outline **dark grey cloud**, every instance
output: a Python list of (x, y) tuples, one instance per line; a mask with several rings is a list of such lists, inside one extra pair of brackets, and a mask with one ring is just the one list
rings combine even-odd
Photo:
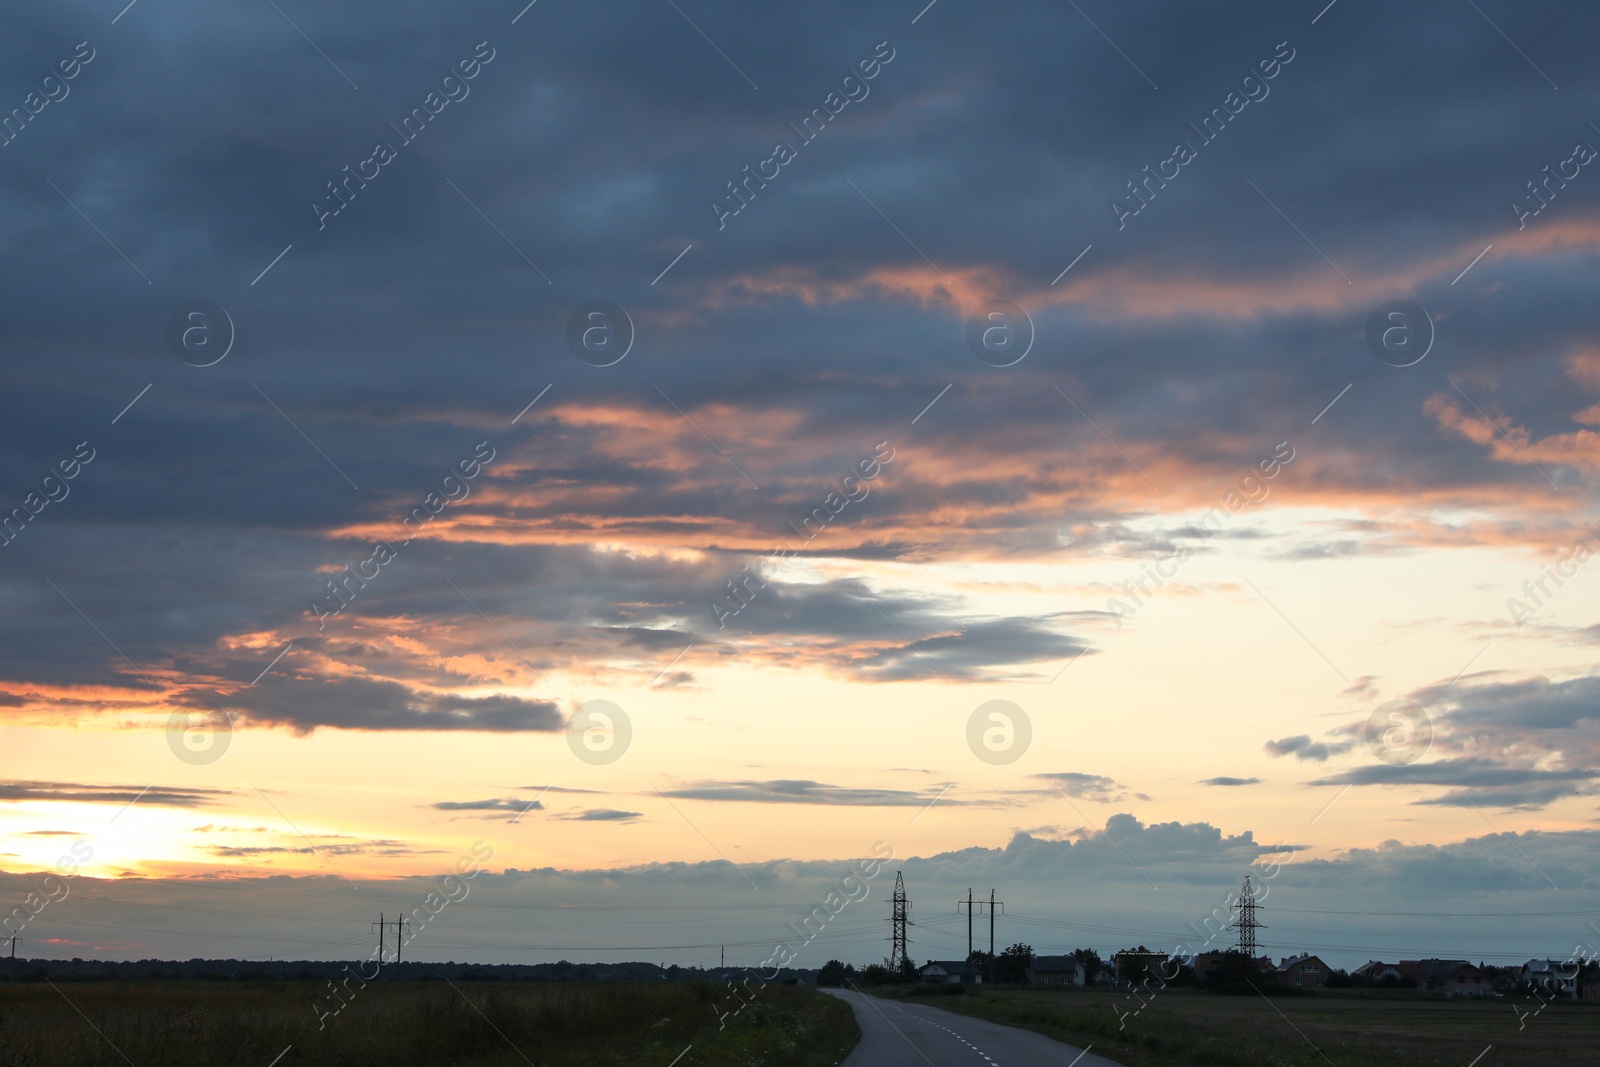
[(362, 841), (325, 841), (321, 843), (289, 846), (243, 846), (209, 845), (206, 850), (219, 858), (244, 859), (260, 856), (285, 855), (363, 855), (389, 857), (434, 855), (444, 851), (436, 849), (417, 849), (401, 841), (389, 839), (374, 839)]
[(1025, 618), (963, 621), (961, 632), (914, 639), (856, 658), (851, 666), (859, 678), (870, 681), (900, 681), (937, 677), (963, 681), (1004, 676), (1013, 672), (997, 672), (993, 668), (1020, 668), (1027, 664), (1062, 660), (1092, 651), (1085, 642), (1056, 632), (1047, 619)]
[(195, 808), (222, 804), (222, 798), (234, 795), (230, 790), (182, 787), (109, 785), (47, 781), (9, 780), (0, 783), (0, 802), (38, 801), (128, 805), (135, 803), (164, 807)]
[(1578, 741), (1583, 733), (1592, 736), (1600, 725), (1600, 675), (1590, 674), (1556, 681), (1542, 675), (1508, 681), (1482, 679), (1454, 691), (1443, 685), (1422, 689), (1410, 695), (1412, 700), (1443, 709), (1443, 717), (1453, 731), (1469, 734), (1490, 730), (1552, 734), (1562, 731), (1569, 740)]
[(1369, 784), (1435, 784), (1459, 786), (1488, 786), (1511, 785), (1545, 781), (1581, 781), (1600, 777), (1600, 770), (1554, 771), (1508, 767), (1484, 759), (1458, 758), (1396, 766), (1385, 764), (1363, 766), (1311, 781), (1310, 785)]
[[(1129, 795), (1128, 787), (1107, 776), (1077, 772), (1054, 772), (1030, 775), (1030, 778), (1048, 782), (1058, 791), (1068, 796), (1080, 798), (1100, 803), (1113, 803), (1125, 801)], [(1151, 799), (1143, 793), (1133, 793), (1136, 798), (1146, 800)]]
[(643, 813), (614, 809), (587, 809), (579, 812), (558, 813), (550, 817), (561, 820), (591, 822), (635, 822), (643, 819)]
[(1202, 780), (1198, 784), (1229, 787), (1246, 786), (1260, 783), (1262, 779), (1255, 777), (1217, 776)]
[[(813, 585), (772, 580), (749, 607), (719, 630), (709, 603), (729, 577), (760, 557), (719, 553), (697, 562), (627, 556), (570, 545), (413, 544), (320, 629), (306, 607), (324, 589), (317, 568), (366, 558), (371, 542), (237, 533), (195, 540), (139, 529), (122, 544), (153, 553), (153, 563), (136, 571), (94, 550), (94, 536), (75, 528), (58, 542), (43, 543), (49, 570), (72, 573), (61, 589), (18, 580), (7, 590), (32, 624), (0, 623), (16, 640), (0, 647), (0, 674), (38, 695), (9, 702), (16, 708), (71, 702), (49, 688), (91, 682), (142, 690), (165, 662), (196, 683), (182, 686), (173, 699), (184, 706), (235, 712), (258, 722), (295, 728), (552, 730), (562, 724), (552, 701), (503, 697), (462, 700), (426, 691), (479, 684), (538, 685), (538, 671), (579, 659), (659, 685), (691, 685), (696, 667), (755, 650), (784, 666), (823, 665), (840, 676), (874, 681), (923, 676), (970, 680), (1015, 676), (1030, 663), (1067, 658), (1085, 645), (1062, 631), (1068, 616), (998, 619), (970, 616), (956, 598), (932, 598), (866, 586), (868, 601), (846, 581)], [(236, 629), (279, 632), (294, 647), (255, 685), (249, 685), (283, 649), (283, 644), (247, 647), (223, 637)], [(412, 627), (414, 619), (427, 619), (430, 655), (387, 639), (386, 629)], [(113, 711), (127, 704), (98, 694), (82, 703), (86, 710)], [(458, 656), (492, 664), (488, 673), (465, 671)], [(157, 598), (173, 608), (151, 621), (146, 605)], [(346, 666), (325, 681), (319, 655)]]
[[(1425, 715), (1429, 745), (1416, 753), (1416, 760), (1398, 766), (1385, 763), (1359, 765), (1313, 780), (1308, 785), (1410, 785), (1439, 787), (1445, 791), (1413, 802), (1421, 805), (1539, 810), (1564, 797), (1591, 795), (1600, 776), (1600, 675), (1582, 675), (1556, 681), (1544, 676), (1506, 678), (1502, 673), (1494, 672), (1427, 685), (1406, 695)], [(1367, 727), (1365, 716), (1334, 728), (1322, 742), (1303, 734), (1265, 742), (1265, 752), (1274, 757), (1293, 755), (1300, 761), (1326, 762), (1330, 757), (1360, 751)], [(1363, 677), (1345, 691), (1346, 696), (1375, 700), (1377, 693), (1373, 678)]]
[[(1109, 951), (1136, 943), (1189, 944), (1226, 921), (1228, 896), (1246, 870), (1254, 871), (1274, 942), (1314, 951), (1347, 968), (1374, 957), (1462, 955), (1499, 961), (1567, 953), (1580, 923), (1571, 899), (1600, 885), (1600, 830), (1494, 834), (1438, 845), (1388, 842), (1313, 859), (1296, 846), (1203, 823), (1150, 823), (1119, 812), (1100, 830), (1085, 829), (1067, 840), (1046, 840), (1021, 832), (991, 846), (919, 855), (879, 844), (877, 874), (869, 880), (868, 929), (808, 948), (805, 966), (842, 954), (860, 963), (882, 957), (881, 915), (896, 872), (903, 873), (918, 919), (919, 957), (964, 945), (965, 921), (950, 906), (972, 886), (1004, 886), (1008, 920), (1023, 925), (1036, 949), (1064, 950), (1086, 945)], [(460, 920), (484, 925), (482, 944), (460, 945), (444, 926), (420, 938), (407, 954), (418, 959), (498, 960), (508, 944), (547, 946), (516, 950), (535, 960), (572, 958), (571, 945), (586, 944), (596, 959), (637, 959), (641, 926), (671, 908), (683, 943), (707, 943), (673, 961), (714, 963), (719, 942), (784, 938), (784, 918), (739, 908), (751, 888), (721, 860), (696, 863), (649, 863), (581, 870), (504, 868), (498, 862), (474, 878)], [(105, 945), (107, 958), (171, 957), (198, 936), (216, 940), (218, 956), (249, 956), (268, 938), (304, 949), (308, 921), (335, 933), (370, 920), (366, 902), (332, 874), (305, 877), (230, 878), (224, 886), (202, 879), (76, 879), (73, 897), (98, 913), (94, 921), (137, 943)], [(802, 915), (859, 864), (854, 858), (740, 864), (777, 916)], [(36, 937), (84, 938), (76, 916), (49, 909), (35, 920)], [(384, 891), (398, 900), (420, 900), (438, 885), (434, 876), (385, 881)], [(19, 897), (34, 887), (36, 873), (0, 873), (0, 888)], [(181, 932), (153, 920), (177, 904), (193, 909)], [(342, 949), (331, 944), (322, 958), (334, 958)]]
[(484, 800), (462, 801), (447, 801), (435, 802), (430, 806), (441, 811), (507, 811), (542, 810), (545, 806), (539, 801), (526, 802), (513, 798), (493, 798)]
[(1341, 742), (1314, 742), (1309, 735), (1302, 734), (1275, 740), (1269, 740), (1264, 745), (1264, 752), (1275, 758), (1291, 755), (1302, 761), (1326, 762), (1330, 755), (1341, 753), (1352, 747), (1351, 743)]
[[(1538, 543), (1567, 519), (1517, 514), (1540, 475), (1439, 427), (1423, 406), (1455, 383), (1536, 437), (1575, 432), (1587, 396), (1565, 363), (1598, 341), (1585, 308), (1600, 261), (1591, 243), (1527, 244), (1595, 217), (1577, 186), (1519, 232), (1507, 201), (1587, 132), (1600, 81), (1582, 46), (1594, 12), (1567, 0), (1506, 28), (1561, 94), (1475, 12), (1331, 10), (1321, 21), (1257, 0), (1173, 12), (1155, 33), (1134, 9), (1091, 12), (1159, 86), (1158, 93), (1071, 10), (1041, 3), (1009, 9), (1003, 41), (984, 12), (938, 5), (912, 27), (901, 10), (836, 1), (800, 10), (705, 2), (695, 17), (762, 87), (758, 93), (667, 5), (634, 4), (623, 19), (581, 6), (537, 6), (514, 26), (499, 3), (393, 4), (379, 21), (333, 7), (296, 16), (327, 60), (270, 7), (228, 0), (196, 19), (194, 2), (132, 8), (113, 27), (98, 6), (76, 1), (11, 14), (0, 46), (14, 101), (84, 38), (97, 56), (5, 149), (7, 288), (0, 492), (13, 507), (85, 438), (97, 457), (1, 554), (0, 682), (27, 687), (114, 685), (149, 690), (161, 666), (195, 679), (196, 706), (217, 707), (275, 654), (227, 639), (300, 629), (393, 689), (343, 690), (350, 707), (240, 696), (242, 714), (295, 728), (551, 730), (557, 715), (544, 701), (446, 706), (421, 690), (464, 683), (456, 667), (349, 634), (351, 617), (428, 619), (453, 628), (452, 652), (500, 642), (442, 579), (457, 582), (538, 666), (604, 649), (603, 670), (653, 676), (679, 639), (700, 646), (660, 684), (691, 687), (696, 668), (766, 640), (771, 661), (870, 681), (1025, 679), (1087, 647), (1082, 614), (996, 619), (870, 587), (886, 621), (846, 587), (771, 587), (723, 634), (706, 606), (761, 541), (778, 544), (873, 441), (894, 436), (902, 451), (872, 493), (801, 551), (812, 557), (915, 562), (964, 555), (1056, 561), (1178, 543), (1185, 531), (1138, 535), (1131, 524), (1167, 502), (1110, 489), (1127, 470), (1099, 435), (1172, 474), (1170, 493), (1220, 495), (1276, 440), (1295, 439), (1304, 454), (1273, 483), (1271, 502), (1442, 500), (1515, 518), (1499, 532)], [(389, 529), (483, 438), (504, 456), (447, 515), (530, 543), (415, 543), (321, 636), (305, 613), (326, 574), (372, 551), (351, 529)], [(896, 53), (871, 86), (725, 229), (707, 205), (883, 39)], [(1282, 41), (1296, 56), (1230, 127), (1120, 231), (1108, 205)], [(483, 39), (496, 58), (324, 228), (310, 207)], [(1365, 351), (1361, 328), (1378, 295), (1414, 297), (1448, 325), (1420, 372), (1399, 377)], [(981, 287), (1030, 303), (1040, 339), (1029, 359), (1000, 375), (967, 352), (961, 328)], [(647, 344), (603, 376), (565, 351), (567, 314), (600, 294), (628, 305)], [(222, 364), (192, 369), (163, 350), (167, 314), (198, 295), (230, 308), (240, 340)], [(1428, 531), (1397, 524), (1354, 528), (1284, 547), (1296, 559), (1415, 549)], [(705, 550), (704, 561), (620, 559), (589, 545), (629, 537)], [(1592, 503), (1595, 471), (1571, 457), (1549, 470)], [(671, 409), (680, 404), (762, 488), (751, 488)], [(130, 666), (39, 576), (50, 577), (134, 664)], [(1374, 160), (1371, 144), (1399, 128), (1406, 148)], [(1468, 255), (1494, 240), (1494, 252), (1453, 286)], [(1354, 392), (1314, 427), (1307, 421), (1348, 384)], [(1048, 283), (1089, 242), (1095, 249), (1054, 289)], [(547, 384), (552, 392), (524, 419), (510, 419)], [(950, 393), (912, 428), (909, 420), (946, 385)], [(501, 649), (503, 679), (529, 682)], [(1244, 519), (1225, 538), (1261, 539)], [(1078, 420), (1051, 381), (1094, 419)]]
[[(940, 795), (940, 791), (842, 787), (810, 780), (783, 780), (702, 781), (663, 791), (666, 796), (674, 798), (765, 803), (889, 807), (924, 807)], [(959, 804), (972, 802), (945, 798), (939, 802)]]
[(1455, 789), (1434, 797), (1413, 801), (1419, 805), (1477, 809), (1490, 808), (1515, 811), (1539, 811), (1558, 800), (1573, 796), (1591, 796), (1600, 791), (1592, 782), (1574, 783), (1568, 780), (1545, 780), (1467, 788)]
[(307, 677), (303, 678), (271, 678), (253, 686), (226, 693), (193, 689), (179, 694), (177, 701), (196, 707), (237, 712), (260, 724), (286, 726), (301, 734), (323, 727), (348, 729), (471, 730), (498, 732), (556, 732), (565, 726), (555, 703), (507, 696), (469, 698), (446, 694), (427, 694), (392, 681), (358, 678)]
[[(0, 705), (5, 718), (121, 716), (172, 683), (180, 705), (290, 729), (559, 731), (563, 719), (537, 672), (581, 662), (598, 677), (652, 681), (684, 644), (694, 647), (655, 684), (682, 690), (734, 659), (860, 681), (1041, 679), (1087, 648), (1100, 597), (1040, 617), (980, 615), (958, 597), (922, 598), (885, 582), (773, 583), (723, 631), (707, 601), (812, 509), (873, 442), (891, 436), (901, 453), (867, 497), (800, 550), (813, 561), (1144, 560), (1194, 540), (1195, 531), (1158, 515), (1217, 499), (1279, 439), (1301, 448), (1262, 508), (1335, 502), (1369, 519), (1269, 535), (1247, 512), (1221, 536), (1312, 566), (1449, 545), (1550, 545), (1595, 504), (1594, 457), (1558, 442), (1600, 398), (1567, 362), (1596, 348), (1594, 198), (1580, 180), (1520, 232), (1508, 204), (1600, 116), (1591, 4), (1453, 5), (1300, 7), (1249, 0), (1174, 8), (1157, 21), (1135, 5), (936, 5), (910, 26), (911, 9), (838, 0), (792, 7), (697, 0), (693, 13), (729, 62), (667, 4), (535, 5), (515, 24), (500, 1), (293, 9), (297, 26), (256, 0), (144, 2), (123, 13), (71, 0), (7, 12), (0, 54), (10, 108), (84, 38), (96, 59), (4, 149), (0, 245), (8, 299), (0, 307), (0, 510), (15, 507), (84, 439), (98, 455), (0, 554)], [(1542, 804), (1600, 767), (1594, 679), (1495, 679), (1411, 696), (1435, 716), (1435, 780), (1400, 781), (1373, 767), (1331, 776), (1436, 791), (1422, 803)], [(1262, 847), (1247, 834), (1115, 816), (1102, 834), (918, 859), (911, 873), (944, 899), (993, 873), (1052, 893), (1062, 884), (1146, 887), (1127, 860), (1210, 901)], [(1436, 849), (1390, 844), (1305, 867), (1308, 886), (1518, 894), (1542, 884), (1497, 836)], [(321, 632), (306, 610), (329, 573), (363, 559), (475, 443), (488, 438), (503, 456), (442, 519), (475, 527), (413, 544)], [(883, 39), (896, 57), (825, 133), (721, 231), (707, 205)], [(1296, 58), (1121, 231), (1108, 204), (1282, 40)], [(483, 39), (496, 57), (324, 230), (310, 207)], [(1028, 304), (1039, 338), (1027, 361), (1000, 372), (966, 351), (963, 321), (990, 289)], [(1415, 298), (1441, 326), (1430, 360), (1402, 375), (1372, 359), (1361, 334), (1372, 304)], [(570, 357), (562, 333), (573, 308), (597, 296), (627, 305), (641, 335), (633, 356), (603, 373)], [(161, 336), (174, 306), (197, 296), (226, 305), (239, 331), (232, 355), (204, 370), (173, 360)], [(706, 787), (768, 802), (923, 804), (926, 792), (735, 780)], [(1435, 398), (1461, 389), (1527, 446), (1539, 469), (1444, 428)], [(1516, 839), (1562, 885), (1595, 887), (1592, 833)], [(1271, 741), (1268, 752), (1323, 763), (1361, 749), (1350, 730)], [(137, 786), (45, 785), (63, 798), (125, 804)], [(226, 793), (158, 788), (138, 803), (222, 804)], [(598, 886), (598, 873), (527, 875), (523, 887)], [(650, 872), (657, 885), (729, 875), (713, 865)], [(1113, 797), (1124, 786), (1087, 774), (1058, 785)], [(1165, 488), (1147, 495), (1103, 433)], [(475, 686), (538, 694), (468, 699), (440, 693)], [(679, 549), (669, 556), (611, 550), (629, 542)], [(288, 638), (294, 650), (250, 688)]]
[(1312, 781), (1313, 786), (1344, 785), (1419, 785), (1449, 787), (1447, 792), (1413, 802), (1425, 805), (1476, 808), (1488, 807), (1536, 811), (1565, 796), (1593, 794), (1599, 790), (1600, 770), (1546, 770), (1523, 766), (1510, 766), (1495, 760), (1467, 757), (1396, 766), (1381, 764), (1358, 767)]

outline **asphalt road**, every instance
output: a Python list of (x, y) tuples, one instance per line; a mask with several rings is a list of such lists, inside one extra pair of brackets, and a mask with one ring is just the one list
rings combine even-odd
[(862, 1031), (862, 1040), (840, 1067), (1055, 1067), (1122, 1067), (1113, 1061), (1032, 1032), (976, 1019), (929, 1006), (870, 997), (851, 990), (825, 989), (850, 1004)]

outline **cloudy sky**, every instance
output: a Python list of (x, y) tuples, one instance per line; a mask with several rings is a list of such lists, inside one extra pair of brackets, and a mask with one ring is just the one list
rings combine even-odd
[[(1600, 331), (1591, 312), (1600, 248), (1595, 12), (1577, 2), (1114, 4), (828, 3), (778, 8), (698, 0), (483, 0), (350, 11), (301, 3), (94, 0), (12, 11), (0, 40), (4, 268), (0, 584), (0, 885), (18, 902), (74, 847), (89, 852), (66, 897), (28, 921), (22, 953), (46, 956), (347, 955), (379, 912), (411, 907), (480, 840), (492, 853), (475, 891), (419, 937), (420, 958), (716, 960), (715, 942), (770, 943), (860, 857), (887, 846), (912, 889), (918, 958), (965, 950), (954, 896), (995, 887), (1008, 905), (997, 936), (1052, 949), (1177, 941), (1262, 857), (1294, 857), (1270, 882), (1268, 952), (1525, 958), (1593, 939), (1599, 765)], [(883, 880), (811, 952), (883, 955)]]

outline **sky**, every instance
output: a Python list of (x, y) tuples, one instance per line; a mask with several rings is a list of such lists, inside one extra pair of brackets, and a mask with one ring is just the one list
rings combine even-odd
[(1510, 962), (1600, 944), (1599, 861), (1600, 332), (1590, 308), (1600, 259), (1600, 79), (1589, 55), (1597, 14), (1578, 2), (1110, 4), (824, 3), (777, 8), (698, 0), (400, 2), (369, 10), (285, 3), (95, 0), (11, 11), (0, 44), (5, 301), (0, 306), (0, 880), (23, 956), (345, 958), (370, 944), (369, 921), (418, 907), (450, 874), (471, 873), (406, 951), (417, 959), (758, 962), (866, 857), (876, 872), (797, 959), (881, 959), (894, 871), (907, 879), (916, 960), (965, 954), (957, 897), (997, 893), (996, 939), (1050, 949), (1231, 944), (1205, 924), (1248, 873), (1262, 886), (1265, 952), (1318, 951), (1333, 963), (1437, 955)]

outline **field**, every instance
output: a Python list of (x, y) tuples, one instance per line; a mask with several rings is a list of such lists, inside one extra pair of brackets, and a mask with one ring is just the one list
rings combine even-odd
[(849, 1007), (812, 989), (769, 985), (722, 1030), (714, 1006), (732, 1004), (728, 989), (701, 983), (375, 982), (358, 989), (341, 1013), (319, 1021), (312, 1002), (330, 1003), (327, 984), (304, 981), (256, 982), (144, 981), (63, 983), (0, 983), (0, 1067), (196, 1067), (221, 1064), (266, 1067), (287, 1048), (279, 1066), (489, 1067), (493, 1065), (669, 1067), (682, 1054), (677, 1067), (832, 1067), (853, 1047), (860, 1035)]
[(1437, 999), (1417, 994), (1366, 994), (1329, 991), (1307, 996), (1217, 996), (1190, 989), (1170, 989), (1157, 993), (1137, 1015), (1120, 1016), (1139, 1008), (1130, 991), (1080, 990), (1054, 992), (1006, 990), (950, 996), (903, 986), (892, 995), (1040, 1032), (1078, 1046), (1093, 1044), (1095, 1052), (1132, 1067), (1375, 1067), (1379, 1065), (1466, 1067), (1493, 1045), (1478, 1067), (1548, 1067), (1550, 1063), (1594, 1064), (1600, 1054), (1600, 1006), (1554, 1004), (1520, 1021), (1512, 1006), (1526, 1013), (1539, 1005), (1529, 998), (1477, 1001)]

